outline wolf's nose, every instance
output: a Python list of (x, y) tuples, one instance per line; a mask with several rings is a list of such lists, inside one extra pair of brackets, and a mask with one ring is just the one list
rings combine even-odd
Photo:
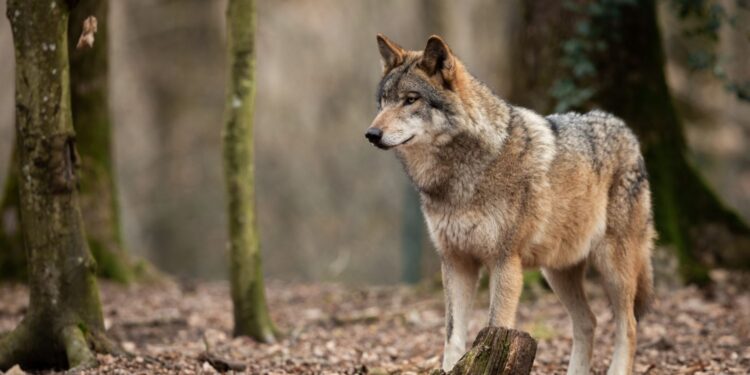
[(371, 143), (376, 143), (380, 141), (382, 137), (383, 133), (381, 129), (375, 128), (369, 128), (366, 133), (365, 136)]

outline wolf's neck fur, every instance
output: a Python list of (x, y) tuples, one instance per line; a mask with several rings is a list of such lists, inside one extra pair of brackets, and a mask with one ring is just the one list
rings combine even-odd
[(436, 136), (433, 142), (422, 145), (415, 145), (407, 150), (397, 150), (397, 154), (407, 173), (425, 201), (436, 201), (453, 204), (461, 204), (469, 201), (474, 194), (484, 172), (501, 153), (503, 144), (507, 136), (507, 130), (512, 110), (511, 106), (496, 96), (484, 85), (463, 69), (459, 69), (461, 72), (455, 86), (456, 99), (460, 102), (455, 111), (447, 116), (452, 129), (459, 129), (456, 134), (443, 134)]

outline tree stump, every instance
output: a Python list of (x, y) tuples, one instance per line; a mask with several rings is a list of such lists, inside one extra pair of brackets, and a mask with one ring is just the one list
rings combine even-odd
[(459, 361), (449, 373), (439, 369), (434, 371), (430, 375), (456, 375), (485, 374), (492, 375), (496, 374), (519, 375), (526, 375), (530, 373), (536, 353), (537, 343), (528, 333), (501, 327), (486, 327), (479, 332), (471, 348)]

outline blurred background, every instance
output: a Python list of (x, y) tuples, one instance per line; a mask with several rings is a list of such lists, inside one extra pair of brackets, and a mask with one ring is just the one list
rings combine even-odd
[[(382, 32), (408, 49), (422, 49), (430, 34), (441, 34), (474, 75), (504, 98), (520, 97), (510, 80), (519, 71), (528, 76), (543, 72), (525, 71), (517, 56), (516, 40), (524, 16), (519, 1), (471, 0), (467, 1), (323, 0), (258, 1), (256, 127), (256, 173), (259, 223), (266, 276), (273, 279), (385, 284), (402, 281), (405, 267), (418, 267), (424, 276), (438, 272), (438, 262), (425, 233), (414, 195), (394, 155), (372, 148), (362, 137), (375, 114), (375, 89), (382, 71), (374, 34)], [(226, 72), (224, 0), (132, 0), (109, 2), (110, 95), (117, 183), (126, 250), (152, 262), (157, 268), (183, 278), (225, 279), (227, 267), (227, 235), (221, 151)], [(659, 1), (659, 20), (667, 59), (666, 72), (674, 100), (684, 124), (691, 159), (722, 199), (748, 220), (750, 210), (750, 106), (727, 89), (714, 73), (692, 69), (685, 52), (697, 43), (685, 36), (679, 15), (670, 1)], [(10, 28), (4, 16), (0, 20), (0, 138), (0, 187), (5, 185), (14, 134), (13, 53)], [(736, 8), (736, 27), (722, 26), (716, 48), (726, 70), (736, 80), (750, 80), (747, 12)], [(404, 247), (421, 248), (422, 256), (405, 256)], [(5, 14), (5, 2), (0, 0), (0, 13)], [(728, 8), (736, 7), (734, 1), (724, 1)]]

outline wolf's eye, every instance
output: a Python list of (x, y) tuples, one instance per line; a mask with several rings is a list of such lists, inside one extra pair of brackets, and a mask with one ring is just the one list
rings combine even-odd
[(408, 96), (407, 96), (404, 102), (404, 105), (410, 105), (416, 102), (419, 98), (419, 96), (417, 95), (410, 95)]

